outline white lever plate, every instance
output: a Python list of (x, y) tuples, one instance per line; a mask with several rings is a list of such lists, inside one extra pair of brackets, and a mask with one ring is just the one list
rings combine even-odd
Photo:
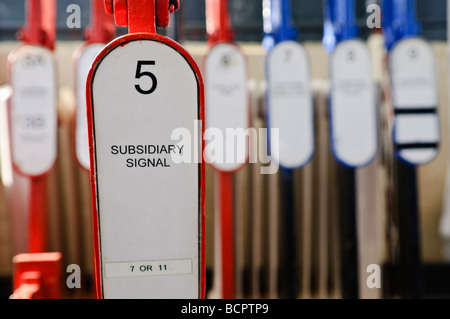
[(399, 42), (393, 49), (389, 57), (389, 64), (391, 77), (392, 101), (396, 115), (394, 126), (394, 143), (400, 158), (414, 165), (421, 165), (426, 164), (434, 160), (438, 153), (438, 145), (440, 141), (440, 130), (439, 117), (437, 113), (438, 99), (438, 91), (435, 56), (431, 46), (421, 38), (409, 38)]
[[(250, 124), (249, 101), (247, 86), (247, 73), (245, 56), (234, 44), (222, 43), (214, 46), (206, 57), (205, 64), (206, 114), (206, 130), (212, 134), (205, 136), (206, 149), (205, 158), (209, 164), (218, 170), (227, 172), (236, 171), (246, 163), (248, 156), (248, 139), (242, 134), (236, 139), (234, 132), (245, 132)], [(244, 144), (239, 141), (246, 141)]]
[(14, 51), (10, 56), (10, 82), (13, 92), (11, 100), (11, 121), (12, 151), (14, 167), (19, 172), (27, 176), (38, 176), (48, 173), (54, 166), (57, 156), (57, 84), (55, 63), (52, 52), (42, 47), (25, 45)]
[(104, 48), (105, 44), (95, 43), (82, 48), (77, 57), (76, 64), (76, 99), (77, 103), (76, 108), (75, 144), (75, 153), (77, 161), (83, 169), (90, 170), (89, 144), (86, 110), (86, 79), (92, 63), (99, 52)]
[(313, 97), (310, 68), (307, 52), (303, 46), (293, 41), (286, 41), (278, 44), (272, 49), (267, 58), (267, 71), (266, 77), (268, 82), (267, 103), (267, 116), (269, 129), (279, 129), (279, 141), (274, 140), (270, 146), (271, 156), (281, 167), (295, 169), (306, 165), (312, 158), (314, 151), (314, 118)]
[[(91, 72), (92, 81), (88, 80), (88, 92), (92, 90), (92, 109), (88, 100), (88, 124), (93, 134), (92, 145), (95, 174), (96, 209), (99, 226), (99, 257), (103, 298), (199, 298), (201, 294), (201, 264), (203, 209), (202, 164), (193, 161), (179, 164), (175, 159), (187, 152), (200, 152), (201, 148), (192, 151), (192, 145), (198, 142), (198, 123), (202, 118), (201, 110), (203, 87), (201, 76), (193, 65), (193, 61), (179, 45), (161, 36), (151, 35), (144, 39), (142, 35), (129, 35), (118, 39), (99, 54)], [(172, 133), (179, 128), (190, 134), (190, 139), (172, 139)]]
[(350, 167), (361, 167), (370, 163), (376, 154), (378, 147), (378, 131), (375, 88), (372, 76), (372, 66), (370, 54), (366, 45), (361, 40), (349, 40), (340, 43), (332, 54), (330, 64), (331, 90), (330, 109), (331, 143), (334, 154), (338, 161)]

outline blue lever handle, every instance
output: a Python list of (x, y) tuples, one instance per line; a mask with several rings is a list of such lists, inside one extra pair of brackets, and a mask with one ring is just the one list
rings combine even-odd
[(358, 27), (356, 21), (355, 0), (324, 0), (324, 31), (323, 44), (328, 52), (332, 52), (337, 44), (343, 41), (357, 37), (359, 33)]
[(268, 51), (276, 44), (283, 41), (294, 40), (298, 37), (298, 31), (293, 25), (292, 21), (291, 0), (263, 0), (263, 8), (264, 30), (265, 35), (263, 41), (263, 45)]
[(417, 19), (416, 10), (416, 4), (415, 0), (382, 0), (383, 18), (383, 32), (385, 37), (386, 47), (390, 50), (396, 42), (404, 38), (417, 35), (421, 32), (421, 26)]

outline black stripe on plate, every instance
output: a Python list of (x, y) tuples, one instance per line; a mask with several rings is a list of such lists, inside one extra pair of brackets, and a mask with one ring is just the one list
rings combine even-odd
[(428, 149), (432, 148), (434, 149), (438, 149), (439, 145), (438, 143), (406, 143), (404, 144), (399, 144), (395, 145), (395, 148), (398, 150), (419, 149)]
[(405, 115), (424, 114), (436, 114), (437, 112), (437, 108), (404, 108), (398, 109), (397, 107), (394, 111), (395, 115), (401, 115), (405, 114)]

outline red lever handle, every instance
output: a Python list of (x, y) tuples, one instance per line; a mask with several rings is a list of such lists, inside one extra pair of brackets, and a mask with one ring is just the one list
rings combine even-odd
[(230, 15), (228, 8), (227, 0), (206, 0), (207, 24), (207, 32), (210, 45), (220, 42), (232, 42), (234, 39), (234, 32), (232, 28)]
[(26, 4), (27, 5), (26, 12), (26, 26), (22, 29), (20, 31), (18, 35), (18, 39), (30, 45), (39, 45), (44, 46), (51, 50), (54, 50), (56, 34), (56, 0), (28, 0)]
[(123, 27), (128, 27), (130, 33), (144, 32), (149, 33), (156, 33), (156, 27), (168, 27), (170, 22), (170, 13), (172, 13), (179, 9), (180, 4), (180, 0), (104, 0), (105, 4), (105, 9), (108, 14), (113, 14), (117, 25)]
[(104, 0), (93, 0), (91, 6), (92, 6), (91, 13), (91, 25), (87, 28), (85, 36), (87, 41), (91, 43), (108, 43), (115, 37), (116, 29), (113, 18), (104, 10), (103, 5)]

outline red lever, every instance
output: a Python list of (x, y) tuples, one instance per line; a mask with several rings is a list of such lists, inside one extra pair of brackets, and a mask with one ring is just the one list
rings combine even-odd
[(47, 203), (46, 178), (31, 178), (31, 186), (29, 204), (29, 227), (28, 250), (29, 253), (41, 253), (47, 251), (48, 245), (48, 230), (47, 223), (48, 219), (47, 212)]
[(221, 243), (222, 263), (221, 261), (222, 273), (222, 299), (235, 299), (235, 248), (234, 217), (233, 180), (232, 174), (225, 172), (219, 172), (220, 194), (219, 192), (220, 212), (220, 230), (222, 238)]
[(10, 298), (17, 299), (59, 299), (61, 296), (61, 272), (62, 258), (61, 253), (54, 252), (52, 253), (24, 254), (16, 255), (13, 259), (13, 287), (14, 293)]
[(27, 22), (25, 27), (21, 29), (18, 35), (19, 40), (23, 41), (31, 45), (39, 45), (44, 46), (51, 50), (54, 50), (56, 34), (56, 0), (28, 0), (26, 4), (27, 6)]
[(40, 272), (36, 271), (28, 271), (30, 272), (25, 272), (21, 274), (20, 278), (16, 279), (20, 281), (18, 288), (16, 288), (10, 298), (11, 299), (44, 299), (44, 296), (42, 292), (42, 276)]
[[(235, 256), (234, 209), (233, 190), (233, 175), (228, 172), (224, 172), (218, 171), (219, 187), (219, 206), (221, 246), (221, 253), (222, 285), (221, 297), (224, 299), (235, 299)], [(211, 46), (223, 42), (233, 43), (234, 39), (234, 33), (228, 8), (227, 0), (206, 0), (206, 9), (207, 19), (206, 23), (209, 45)]]
[(227, 0), (206, 0), (207, 24), (207, 28), (208, 40), (211, 46), (212, 45), (219, 42), (232, 42), (234, 39), (234, 32), (232, 28), (230, 15), (228, 9)]
[(91, 0), (91, 25), (87, 28), (85, 36), (88, 43), (108, 43), (115, 37), (116, 29), (113, 18), (104, 10), (103, 6), (104, 0)]
[(156, 33), (156, 27), (168, 27), (170, 22), (170, 14), (179, 9), (180, 4), (180, 0), (104, 0), (106, 13), (114, 14), (115, 21), (118, 26), (127, 27), (129, 28), (129, 33), (136, 33), (140, 32), (151, 33)]

